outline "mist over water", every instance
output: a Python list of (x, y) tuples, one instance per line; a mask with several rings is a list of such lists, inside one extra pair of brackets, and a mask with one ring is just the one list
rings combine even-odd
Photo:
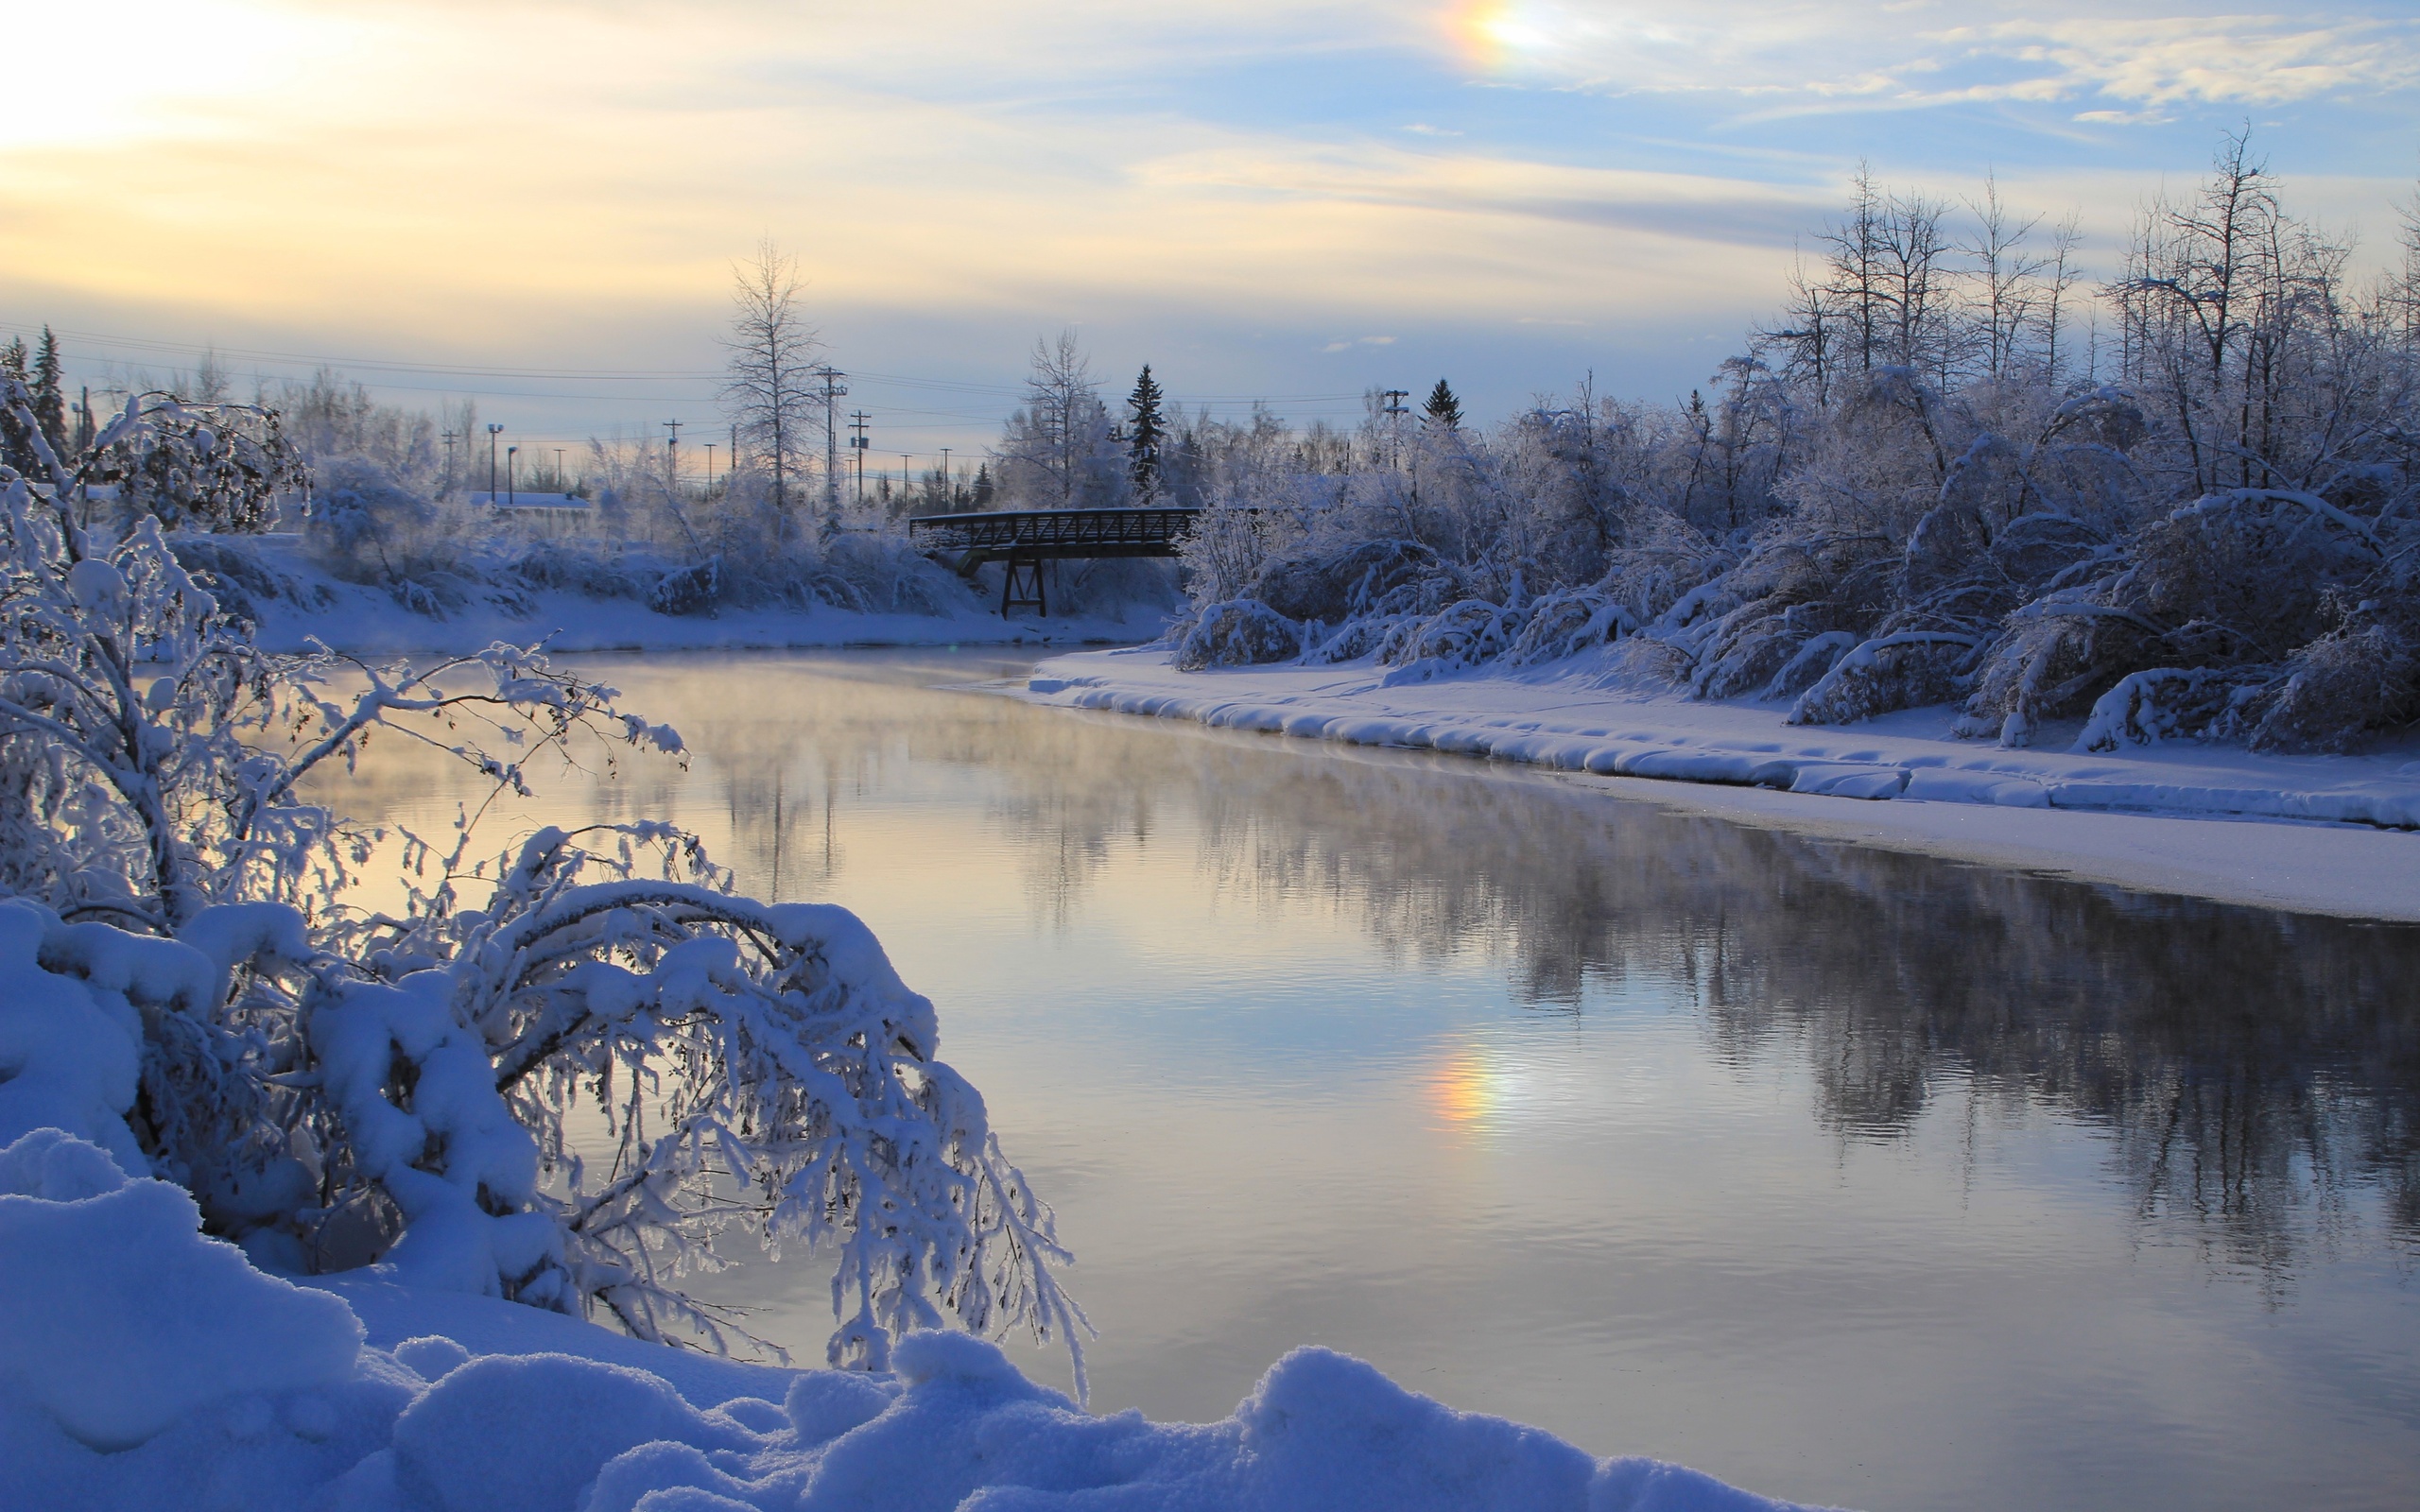
[[(539, 776), (540, 797), (485, 820), (491, 850), (531, 823), (666, 815), (700, 832), (747, 892), (846, 903), (873, 924), (907, 980), (941, 1007), (943, 1055), (984, 1090), (1003, 1142), (1058, 1210), (1075, 1292), (1102, 1332), (1090, 1348), (1097, 1409), (1220, 1417), (1287, 1348), (1329, 1343), (1451, 1404), (1530, 1421), (1599, 1452), (1651, 1452), (1768, 1493), (1871, 1507), (2405, 1506), (2420, 1447), (2420, 932), (2163, 899), (1792, 836), (1518, 770), (1033, 707), (950, 688), (1020, 670), (994, 655), (857, 653), (592, 661), (631, 708), (680, 728), (696, 757)], [(482, 794), (463, 772), (394, 744), (319, 795), (356, 816), (433, 833)], [(814, 1258), (755, 1256), (705, 1286), (810, 1363), (830, 1327), (824, 1272)], [(1065, 1375), (1054, 1351), (1017, 1351), (1040, 1378)]]

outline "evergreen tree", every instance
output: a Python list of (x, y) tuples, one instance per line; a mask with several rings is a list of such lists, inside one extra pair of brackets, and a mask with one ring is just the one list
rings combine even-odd
[(987, 509), (994, 500), (994, 486), (988, 471), (988, 464), (978, 464), (978, 469), (972, 485), (972, 509), (979, 512)]
[(1429, 421), (1447, 430), (1459, 429), (1462, 420), (1462, 413), (1459, 401), (1445, 379), (1441, 378), (1425, 403), (1424, 409)]
[(1159, 492), (1160, 449), (1166, 431), (1162, 404), (1164, 395), (1146, 363), (1127, 403), (1132, 416), (1132, 429), (1127, 439), (1130, 460), (1130, 474), (1137, 499), (1149, 504)]
[(50, 329), (44, 325), (34, 355), (30, 386), (36, 421), (54, 452), (64, 455), (68, 442), (65, 401), (59, 344)]
[[(31, 445), (29, 434), (13, 413), (0, 410), (0, 462), (29, 478), (45, 476)], [(0, 351), (0, 375), (31, 386), (27, 348), (22, 338), (12, 338)]]

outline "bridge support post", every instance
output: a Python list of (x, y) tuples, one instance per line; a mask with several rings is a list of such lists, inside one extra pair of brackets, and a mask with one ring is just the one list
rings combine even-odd
[(1040, 557), (1012, 554), (1005, 561), (1001, 610), (1003, 618), (1010, 617), (1014, 610), (1028, 607), (1047, 617), (1046, 594), (1044, 578), (1045, 563)]

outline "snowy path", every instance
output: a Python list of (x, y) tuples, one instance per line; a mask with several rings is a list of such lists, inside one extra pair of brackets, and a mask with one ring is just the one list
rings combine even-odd
[(1648, 797), (1756, 822), (1987, 864), (2047, 870), (2148, 890), (2357, 918), (2420, 919), (2420, 749), (2353, 757), (2272, 756), (2196, 745), (2148, 747), (2119, 755), (2075, 754), (2051, 744), (2018, 751), (1950, 737), (1947, 710), (1917, 710), (1846, 728), (1790, 728), (1779, 704), (1698, 702), (1611, 683), (1588, 658), (1519, 675), (1478, 674), (1389, 687), (1384, 671), (1366, 664), (1176, 672), (1162, 647), (1063, 654), (1038, 665), (1024, 696), (1046, 704), (1196, 720), (1205, 725), (1371, 746), (1422, 748), (1526, 763), (1636, 794), (1632, 778), (1662, 779)]

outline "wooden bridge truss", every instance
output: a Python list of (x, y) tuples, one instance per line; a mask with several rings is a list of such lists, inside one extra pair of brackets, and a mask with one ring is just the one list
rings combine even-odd
[(1187, 507), (983, 512), (916, 517), (908, 522), (913, 545), (970, 579), (984, 563), (997, 559), (1005, 565), (1001, 609), (1004, 617), (1024, 607), (1047, 615), (1044, 564), (1054, 559), (1175, 557), (1201, 511)]

